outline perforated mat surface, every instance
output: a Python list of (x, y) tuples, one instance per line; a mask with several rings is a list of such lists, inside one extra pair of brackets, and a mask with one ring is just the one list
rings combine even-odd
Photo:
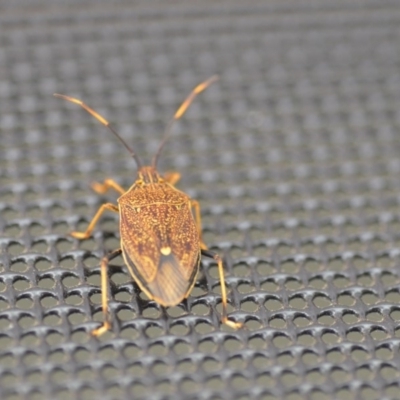
[[(400, 361), (400, 3), (396, 1), (280, 1), (220, 2), (42, 1), (2, 0), (0, 8), (0, 396), (3, 400), (32, 399), (306, 399), (399, 399)], [(135, 180), (136, 166), (122, 145), (104, 128), (78, 107), (51, 96), (55, 91), (82, 99), (111, 121), (117, 130), (148, 161), (159, 146), (164, 127), (180, 103), (196, 84), (218, 72), (220, 80), (200, 95), (175, 130), (161, 158), (160, 171), (177, 170), (183, 175), (178, 187), (201, 202), (205, 243), (225, 258), (230, 317), (246, 326), (236, 332), (220, 324), (221, 299), (216, 262), (203, 259), (202, 272), (189, 298), (176, 307), (164, 309), (144, 296), (128, 274), (121, 257), (110, 262), (112, 331), (97, 339), (89, 333), (101, 324), (100, 258), (119, 246), (118, 215), (106, 213), (90, 239), (80, 241), (68, 236), (72, 230), (84, 230), (101, 203), (117, 201), (113, 194), (98, 195), (91, 190), (89, 183), (111, 177), (126, 188)]]

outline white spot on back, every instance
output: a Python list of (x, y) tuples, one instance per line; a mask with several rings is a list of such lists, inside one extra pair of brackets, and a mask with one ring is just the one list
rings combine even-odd
[(171, 248), (169, 247), (165, 247), (161, 248), (161, 253), (166, 256), (168, 256), (171, 252)]

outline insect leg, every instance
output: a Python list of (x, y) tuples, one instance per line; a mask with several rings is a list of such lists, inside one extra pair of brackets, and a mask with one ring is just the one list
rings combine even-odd
[(172, 171), (168, 171), (170, 172), (166, 172), (163, 177), (168, 183), (174, 186), (180, 179), (181, 177), (180, 173)]
[(206, 249), (202, 249), (201, 254), (207, 257), (213, 258), (218, 264), (218, 268), (221, 287), (222, 307), (222, 315), (221, 322), (235, 329), (242, 327), (243, 323), (233, 321), (227, 318), (227, 298), (225, 282), (224, 277), (224, 268), (222, 258), (218, 254), (213, 252)]
[(78, 239), (84, 239), (88, 238), (91, 234), (93, 230), (95, 225), (105, 210), (111, 210), (109, 211), (119, 212), (119, 211), (118, 207), (110, 203), (104, 203), (99, 209), (93, 218), (85, 232), (76, 232), (78, 231), (71, 232), (71, 236)]
[(93, 182), (91, 186), (93, 190), (100, 194), (102, 194), (106, 193), (109, 189), (113, 189), (122, 195), (126, 192), (121, 186), (112, 179), (105, 179), (103, 183), (103, 184), (97, 182)]
[(196, 200), (191, 199), (190, 202), (191, 202), (191, 206), (194, 211), (194, 216), (196, 223), (200, 239), (202, 249), (207, 250), (207, 246), (202, 242), (202, 232), (201, 215), (199, 202)]
[(111, 328), (111, 322), (109, 321), (108, 302), (108, 280), (109, 280), (107, 272), (108, 265), (109, 261), (110, 261), (118, 256), (122, 253), (122, 249), (118, 249), (109, 254), (102, 258), (101, 263), (101, 288), (102, 306), (102, 310), (104, 318), (104, 322), (102, 326), (92, 331), (92, 335), (97, 336), (101, 335)]

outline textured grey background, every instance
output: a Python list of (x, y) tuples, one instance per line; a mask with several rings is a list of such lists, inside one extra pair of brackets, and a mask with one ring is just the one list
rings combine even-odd
[[(399, 399), (400, 357), (399, 351), (400, 329), (400, 2), (392, 0), (164, 2), (98, 1), (42, 1), (2, 0), (0, 8), (0, 399), (274, 399)], [(201, 201), (205, 243), (225, 257), (231, 316), (245, 323), (246, 328), (235, 332), (219, 324), (220, 296), (216, 264), (204, 259), (204, 271), (187, 302), (166, 311), (144, 297), (128, 275), (121, 258), (111, 262), (113, 331), (98, 339), (88, 334), (100, 321), (99, 258), (118, 247), (118, 217), (107, 213), (90, 240), (76, 241), (67, 235), (72, 229), (84, 229), (102, 202), (115, 200), (114, 194), (98, 196), (89, 189), (91, 181), (112, 177), (127, 188), (135, 178), (135, 165), (124, 148), (110, 133), (79, 108), (52, 97), (54, 91), (79, 97), (107, 117), (134, 148), (149, 161), (159, 143), (164, 127), (180, 102), (196, 84), (217, 72), (222, 79), (202, 94), (176, 129), (161, 158), (161, 169), (182, 172), (179, 188)]]

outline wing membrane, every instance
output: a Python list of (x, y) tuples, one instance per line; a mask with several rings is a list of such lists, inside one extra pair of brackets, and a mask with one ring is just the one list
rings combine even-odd
[(193, 276), (188, 280), (185, 276), (185, 272), (175, 255), (172, 254), (167, 256), (161, 255), (156, 275), (154, 280), (150, 282), (147, 282), (142, 278), (137, 269), (131, 260), (126, 260), (129, 266), (132, 274), (136, 279), (144, 291), (152, 298), (164, 306), (172, 306), (178, 304), (185, 296), (192, 287), (199, 268), (198, 269), (199, 262), (193, 269)]

